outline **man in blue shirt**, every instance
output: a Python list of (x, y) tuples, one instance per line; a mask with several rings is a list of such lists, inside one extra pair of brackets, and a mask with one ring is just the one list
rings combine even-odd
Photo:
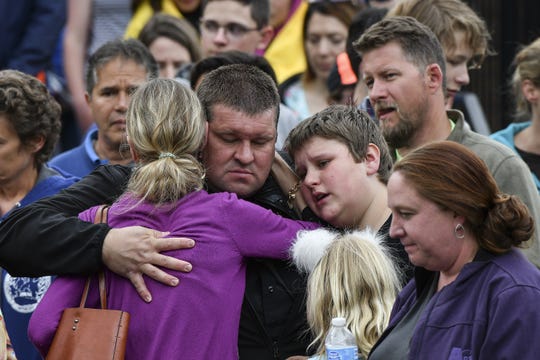
[(50, 161), (50, 165), (64, 172), (81, 177), (85, 176), (98, 166), (102, 164), (121, 164), (126, 165), (132, 161), (129, 151), (122, 151), (124, 144), (127, 150), (127, 142), (125, 136), (125, 118), (131, 95), (136, 90), (138, 86), (149, 80), (158, 76), (158, 66), (146, 47), (136, 39), (128, 40), (114, 40), (103, 45), (90, 57), (86, 76), (87, 90), (85, 96), (94, 118), (95, 124), (89, 131), (82, 144), (73, 149), (58, 155)]

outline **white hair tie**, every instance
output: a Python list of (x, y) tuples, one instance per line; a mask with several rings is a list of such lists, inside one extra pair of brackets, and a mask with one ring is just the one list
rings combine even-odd
[(177, 159), (177, 156), (172, 153), (168, 152), (162, 152), (164, 153), (160, 153), (159, 158), (159, 159), (168, 158)]

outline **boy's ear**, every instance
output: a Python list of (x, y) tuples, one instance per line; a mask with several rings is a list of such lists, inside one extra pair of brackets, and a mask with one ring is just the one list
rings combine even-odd
[(367, 175), (377, 175), (380, 165), (380, 149), (375, 144), (371, 143), (368, 146), (366, 154), (365, 164), (366, 164)]

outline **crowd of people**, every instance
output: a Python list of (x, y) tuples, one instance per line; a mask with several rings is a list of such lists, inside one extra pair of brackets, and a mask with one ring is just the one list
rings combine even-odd
[[(333, 318), (342, 317), (355, 337), (360, 359), (535, 359), (540, 349), (533, 337), (540, 332), (540, 230), (540, 140), (540, 39), (523, 46), (514, 59), (511, 83), (518, 122), (489, 136), (479, 135), (464, 114), (453, 107), (462, 87), (470, 83), (469, 70), (479, 68), (486, 57), (494, 55), (489, 29), (481, 16), (462, 0), (331, 1), (277, 0), (167, 0), (55, 2), (25, 0), (13, 8), (13, 19), (21, 21), (0, 57), (0, 359), (45, 359), (64, 308), (77, 306), (88, 275), (104, 270), (109, 308), (131, 313), (126, 359), (326, 359), (325, 340)], [(67, 116), (76, 125), (77, 147), (58, 145)], [(41, 24), (52, 24), (49, 31), (23, 33), (34, 10), (41, 10)], [(96, 213), (103, 204), (111, 205), (106, 223), (92, 223)], [(99, 290), (91, 285), (87, 305), (99, 308)], [(66, 78), (61, 95), (50, 78)]]

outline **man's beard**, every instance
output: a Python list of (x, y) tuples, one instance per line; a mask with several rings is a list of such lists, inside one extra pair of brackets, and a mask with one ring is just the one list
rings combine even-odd
[(399, 122), (392, 127), (386, 127), (382, 124), (382, 129), (383, 135), (388, 145), (392, 148), (397, 149), (410, 146), (411, 140), (417, 130), (417, 126), (413, 122), (406, 118), (400, 113), (398, 108), (397, 113), (399, 117)]
[(386, 141), (390, 148), (397, 149), (411, 147), (412, 145), (413, 139), (422, 126), (427, 115), (428, 105), (427, 100), (423, 95), (422, 97), (415, 107), (411, 108), (410, 111), (405, 112), (394, 102), (379, 101), (374, 107), (377, 115), (381, 111), (394, 110), (398, 118), (397, 123), (393, 126), (386, 126), (385, 122), (380, 122), (380, 127)]
[(395, 111), (395, 112), (400, 120), (393, 126), (389, 127), (382, 121), (380, 121), (380, 127), (384, 137), (389, 147), (397, 149), (408, 146), (412, 137), (416, 131), (417, 127), (415, 123), (411, 121), (411, 117), (401, 112), (399, 107), (395, 103), (382, 101), (375, 103), (374, 108), (376, 115), (381, 111), (384, 112), (390, 110)]

